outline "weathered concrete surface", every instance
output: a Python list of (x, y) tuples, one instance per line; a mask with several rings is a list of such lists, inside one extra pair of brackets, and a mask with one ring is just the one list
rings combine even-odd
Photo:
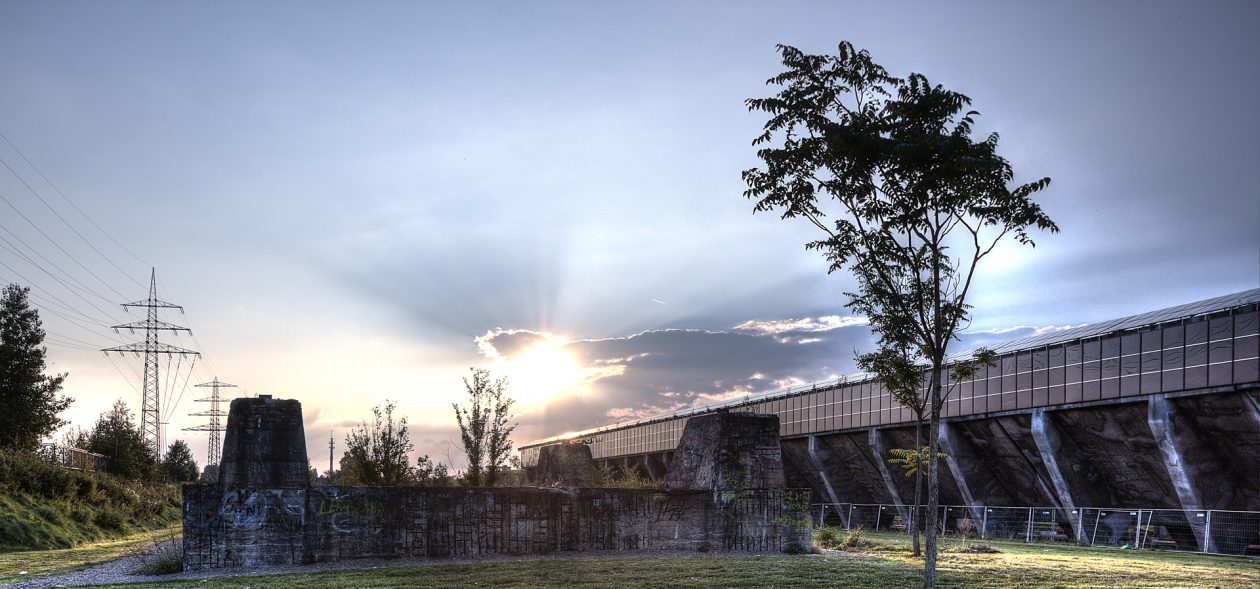
[[(889, 494), (869, 449), (868, 434), (864, 431), (859, 433), (847, 433), (816, 436), (814, 454), (828, 478), (836, 495), (842, 502), (891, 504), (895, 502)], [(814, 489), (815, 497), (825, 497), (826, 490), (811, 464), (806, 438), (795, 438), (782, 441), (782, 451), (784, 458), (785, 480), (790, 488), (808, 487)]]
[[(635, 549), (781, 551), (811, 543), (810, 492), (784, 490), (778, 450), (777, 419), (742, 414), (701, 432), (718, 436), (727, 447), (721, 452), (697, 452), (692, 471), (710, 476), (699, 490), (644, 490), (573, 488), (457, 488), (308, 486), (300, 403), (262, 397), (232, 401), (221, 483), (183, 486), (185, 570), (307, 563), (363, 557), (439, 557)], [(590, 452), (573, 451), (554, 463), (561, 477), (575, 477), (581, 465), (590, 473)]]
[(1184, 466), (1204, 509), (1220, 509), (1260, 511), (1260, 420), (1254, 408), (1260, 403), (1260, 396), (1254, 393), (1250, 395), (1218, 395), (1166, 399), (1171, 408), (1170, 422)]
[(1049, 412), (1045, 415), (1061, 433), (1057, 459), (1076, 505), (1088, 507), (1136, 507), (1181, 509), (1180, 501), (1165, 467), (1163, 456), (1150, 430), (1147, 403), (1141, 402), (1107, 407), (1105, 411), (1089, 409)]
[(696, 417), (687, 422), (670, 464), (665, 486), (670, 489), (708, 490), (718, 494), (754, 489), (780, 490), (785, 488), (782, 454), (779, 441), (779, 421), (777, 416), (764, 414), (719, 412)]
[[(265, 489), (228, 489), (222, 501), (217, 503), (215, 485), (189, 485), (185, 487), (185, 566), (186, 570), (321, 562), (354, 558), (441, 557), (613, 550), (783, 551), (793, 545), (808, 546), (813, 529), (808, 514), (809, 492), (747, 490), (718, 503), (708, 491), (667, 491), (611, 489), (360, 487), (313, 486), (305, 491)], [(284, 517), (256, 517), (281, 511)]]
[(256, 398), (238, 398), (233, 400), (230, 407), (220, 468), (219, 482), (226, 487), (281, 488), (304, 488), (307, 484), (308, 466), (300, 401), (275, 399), (268, 395), (261, 395)]
[(568, 442), (539, 448), (538, 463), (533, 481), (541, 485), (554, 485), (572, 487), (588, 486), (591, 484), (594, 464), (590, 447), (586, 444), (579, 442)]

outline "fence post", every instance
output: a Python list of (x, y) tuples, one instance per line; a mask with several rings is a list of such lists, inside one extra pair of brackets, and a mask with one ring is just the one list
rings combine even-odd
[(882, 512), (884, 509), (884, 507), (881, 503), (877, 512), (877, 519), (875, 527), (875, 531), (878, 531), (881, 518), (882, 518)]
[(1028, 513), (1027, 528), (1026, 543), (1031, 543), (1031, 535), (1033, 519), (1033, 509), (1034, 508), (1030, 507)]
[(1143, 511), (1140, 507), (1137, 511), (1137, 518), (1134, 531), (1135, 532), (1134, 543), (1134, 549), (1140, 549), (1140, 542), (1142, 526), (1142, 521)]
[(987, 533), (987, 515), (990, 510), (986, 505), (982, 514), (982, 526), (980, 535), (982, 539), (987, 539), (986, 535)]
[(1096, 542), (1096, 536), (1099, 523), (1102, 516), (1105, 515), (1101, 510), (1098, 510), (1095, 524), (1091, 538), (1090, 546), (1094, 546)]
[(1211, 544), (1211, 534), (1212, 512), (1213, 511), (1209, 510), (1207, 512), (1203, 551), (1205, 553), (1209, 553), (1209, 547)]
[(850, 504), (849, 511), (849, 515), (846, 524), (846, 530), (851, 530), (852, 524), (853, 504)]
[(820, 516), (819, 520), (818, 527), (823, 527), (825, 522), (825, 516), (826, 504), (820, 506)]

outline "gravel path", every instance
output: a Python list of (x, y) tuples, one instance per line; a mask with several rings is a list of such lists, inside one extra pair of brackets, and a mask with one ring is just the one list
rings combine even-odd
[(756, 553), (699, 553), (692, 551), (600, 551), (596, 552), (568, 552), (550, 555), (494, 556), (471, 558), (447, 558), (357, 559), (301, 565), (287, 565), (240, 569), (219, 569), (210, 571), (188, 572), (165, 575), (136, 575), (131, 572), (143, 565), (148, 555), (136, 555), (97, 565), (78, 571), (44, 576), (8, 586), (14, 589), (36, 589), (122, 583), (136, 583), (245, 576), (319, 572), (339, 570), (435, 566), (453, 564), (515, 562), (547, 560), (602, 560), (644, 557), (675, 557), (708, 558), (727, 556), (763, 556)]

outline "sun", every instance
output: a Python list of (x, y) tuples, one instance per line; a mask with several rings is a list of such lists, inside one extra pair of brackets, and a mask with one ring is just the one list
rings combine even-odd
[(563, 349), (566, 341), (561, 338), (550, 336), (535, 344), (521, 354), (505, 359), (502, 368), (508, 378), (510, 395), (522, 404), (537, 404), (559, 395), (570, 392), (582, 381), (582, 370), (573, 355)]

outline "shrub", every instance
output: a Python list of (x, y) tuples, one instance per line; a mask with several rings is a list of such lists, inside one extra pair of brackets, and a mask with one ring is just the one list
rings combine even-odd
[(182, 541), (173, 534), (165, 538), (155, 539), (154, 544), (148, 551), (142, 554), (139, 566), (133, 572), (140, 575), (160, 575), (173, 574), (182, 572)]
[(866, 543), (863, 539), (863, 529), (861, 525), (853, 527), (849, 530), (844, 539), (840, 544), (839, 549), (847, 551), (864, 546)]
[(841, 530), (833, 527), (822, 527), (815, 530), (814, 538), (815, 545), (821, 548), (828, 549), (838, 549), (841, 543)]
[(115, 510), (106, 508), (97, 512), (93, 519), (93, 523), (104, 530), (119, 531), (122, 529), (124, 522), (122, 517)]

